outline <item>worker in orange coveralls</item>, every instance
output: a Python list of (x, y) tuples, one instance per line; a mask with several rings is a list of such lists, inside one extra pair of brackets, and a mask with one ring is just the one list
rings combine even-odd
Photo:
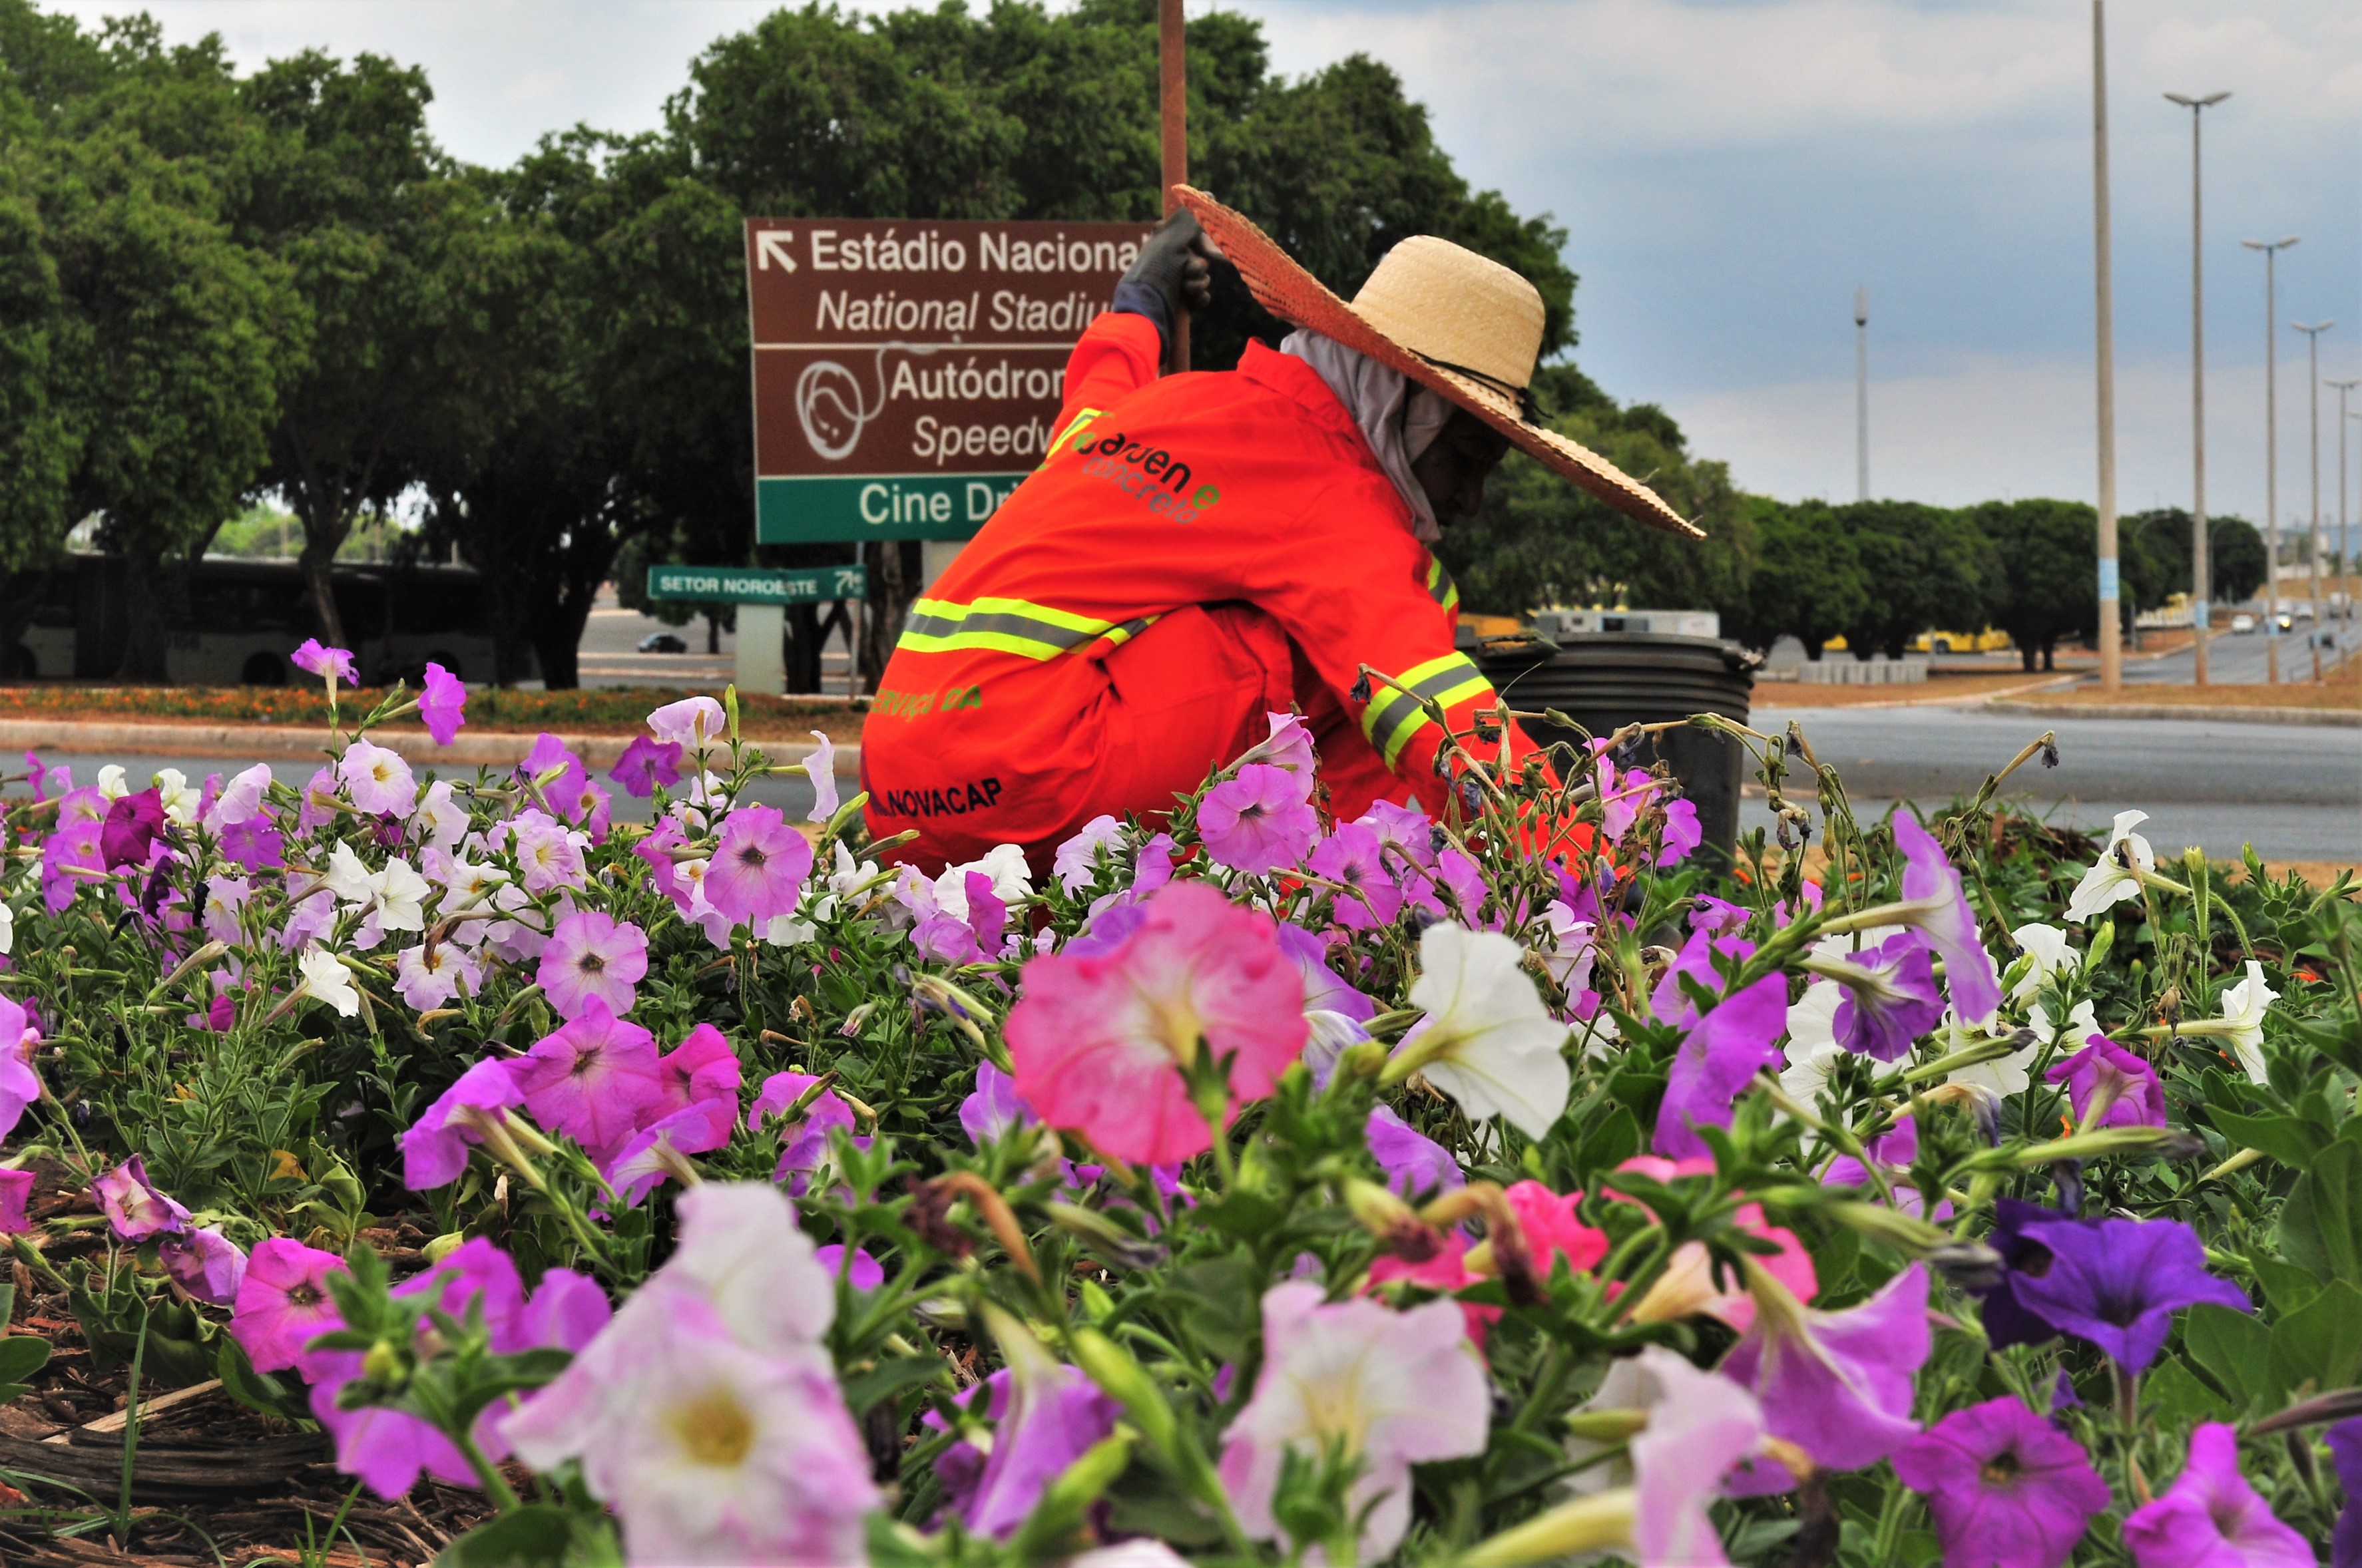
[[(919, 833), (898, 855), (930, 873), (1011, 841), (1040, 869), (1055, 845), (1102, 813), (1153, 819), (1270, 731), (1267, 714), (1303, 711), (1340, 821), (1385, 798), (1441, 811), (1449, 785), (1436, 771), (1444, 734), (1405, 692), (1362, 679), (1364, 663), (1439, 704), (1456, 729), (1498, 699), (1473, 663), (1455, 649), (1458, 593), (1432, 551), (1444, 519), (1477, 511), (1485, 478), (1512, 443), (1641, 521), (1694, 534), (1661, 499), (1595, 455), (1539, 424), (1528, 389), (1543, 330), (1543, 302), (1518, 274), (1439, 237), (1412, 237), (1388, 253), (1349, 306), (1320, 285), (1242, 216), (1182, 186), (1184, 209), (1162, 225), (1071, 356), (1057, 433), (1043, 460), (912, 609), (863, 729), (862, 774), (873, 834)], [(1236, 371), (1159, 376), (1169, 323), (1207, 298), (1209, 238), (1266, 308), (1300, 327), (1276, 351), (1251, 342)], [(1534, 749), (1513, 732), (1514, 756)]]

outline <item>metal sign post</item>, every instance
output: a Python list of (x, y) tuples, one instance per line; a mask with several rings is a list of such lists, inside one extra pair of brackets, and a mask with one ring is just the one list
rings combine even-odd
[[(733, 603), (737, 606), (734, 679), (740, 691), (778, 694), (784, 689), (784, 609), (788, 605), (848, 600), (856, 608), (867, 595), (866, 570), (862, 565), (797, 570), (657, 565), (648, 568), (647, 592), (650, 599)], [(858, 658), (857, 629), (852, 642), (852, 682), (857, 691)]]
[(1075, 340), (1103, 309), (1151, 230), (1145, 224), (822, 219), (747, 221), (745, 237), (753, 357), (758, 543), (970, 538), (1045, 454), (1063, 401), (1065, 363)]

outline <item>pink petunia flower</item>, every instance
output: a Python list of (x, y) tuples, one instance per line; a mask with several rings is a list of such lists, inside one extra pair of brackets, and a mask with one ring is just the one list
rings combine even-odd
[(712, 697), (699, 695), (657, 707), (647, 716), (646, 724), (658, 740), (674, 743), (691, 752), (703, 751), (727, 732), (727, 715), (720, 703)]
[(1247, 1099), (1264, 1097), (1306, 1043), (1302, 976), (1278, 944), (1269, 916), (1231, 905), (1209, 886), (1188, 882), (1171, 885), (1149, 902), (1141, 926), (1111, 951), (1086, 958), (1062, 953), (1035, 958), (1023, 970), (1023, 995), (1009, 1017), (1007, 1032), (1019, 1095), (1049, 1125), (1080, 1130), (1100, 1148), (1127, 1160), (1156, 1164), (1189, 1157), (1210, 1147), (1211, 1134), (1191, 1101), (1184, 1073), (1204, 1050), (1216, 1060), (1231, 1058), (1231, 1092)]
[(356, 808), (371, 816), (407, 817), (416, 804), (417, 787), (409, 764), (396, 752), (359, 738), (352, 742), (337, 764), (337, 774)]
[(412, 1190), (428, 1190), (455, 1181), (466, 1168), (469, 1149), (482, 1139), (489, 1120), (524, 1102), (512, 1062), (489, 1058), (474, 1064), (402, 1135), (400, 1141), (404, 1158), (404, 1185)]
[[(1915, 1263), (1860, 1305), (1830, 1313), (1805, 1307), (1764, 1270), (1749, 1272), (1758, 1307), (1755, 1322), (1724, 1360), (1720, 1372), (1751, 1389), (1761, 1402), (1772, 1434), (1799, 1445), (1822, 1469), (1862, 1469), (1890, 1455), (1919, 1434), (1912, 1416), (1915, 1374), (1930, 1353), (1926, 1267)], [(1752, 1477), (1734, 1489), (1741, 1495), (1784, 1490), (1794, 1484), (1785, 1466), (1769, 1460), (1759, 1463)]]
[(419, 703), (420, 717), (437, 746), (447, 746), (453, 743), (460, 728), (465, 724), (466, 688), (463, 683), (438, 663), (427, 662)]
[(37, 1228), (27, 1212), (36, 1181), (36, 1174), (28, 1169), (0, 1169), (0, 1235), (27, 1234)]
[(616, 1148), (637, 1129), (641, 1114), (657, 1101), (661, 1092), (655, 1044), (648, 1030), (614, 1017), (602, 1000), (593, 996), (579, 1016), (535, 1044), (526, 1057), (513, 1065), (525, 1105), (538, 1124), (569, 1137), (597, 1156)]
[(659, 742), (644, 736), (635, 737), (610, 771), (609, 777), (628, 794), (638, 798), (649, 798), (657, 785), (669, 786), (679, 782), (682, 748), (678, 742)]
[(704, 895), (712, 907), (734, 924), (758, 924), (794, 912), (803, 882), (813, 866), (812, 846), (773, 807), (751, 805), (734, 811), (727, 819), (704, 879)]
[(273, 1372), (295, 1366), (308, 1341), (342, 1325), (326, 1286), (327, 1276), (347, 1266), (336, 1255), (275, 1236), (259, 1243), (249, 1258), (237, 1295), (228, 1332), (246, 1352), (258, 1372)]
[(1199, 806), (1198, 823), (1208, 854), (1220, 864), (1248, 874), (1260, 874), (1297, 865), (1310, 849), (1319, 831), (1318, 817), (1303, 794), (1298, 777), (1286, 769), (1267, 764), (1250, 764), (1209, 791)]
[(27, 1007), (0, 995), (0, 1139), (12, 1133), (26, 1108), (39, 1100), (44, 1084), (29, 1060), (41, 1037)]
[(570, 1020), (580, 1016), (593, 999), (601, 1002), (617, 1017), (628, 1013), (636, 1001), (635, 984), (647, 971), (647, 939), (639, 927), (595, 911), (578, 911), (558, 922), (542, 953), (536, 980), (561, 1017)]
[(743, 1081), (743, 1066), (723, 1035), (711, 1024), (700, 1024), (672, 1050), (658, 1059), (659, 1096), (654, 1111), (665, 1115), (694, 1106), (719, 1107), (722, 1135), (714, 1146), (727, 1140), (737, 1115), (736, 1097)]
[(2094, 1033), (2084, 1048), (2049, 1069), (2046, 1076), (2050, 1082), (2064, 1083), (2079, 1124), (2089, 1119), (2093, 1126), (2166, 1126), (2168, 1119), (2165, 1097), (2155, 1069), (2147, 1061), (2103, 1036)]
[(1402, 908), (1403, 892), (1385, 863), (1384, 842), (1374, 829), (1358, 822), (1345, 824), (1314, 848), (1305, 862), (1315, 874), (1343, 886), (1334, 898), (1333, 917), (1338, 925), (1352, 929), (1366, 929), (1391, 924)]
[(353, 653), (348, 650), (323, 646), (315, 638), (308, 638), (290, 656), (291, 662), (298, 668), (331, 682), (340, 679), (349, 685), (358, 686), (359, 680)]
[(1561, 1197), (1540, 1182), (1527, 1179), (1509, 1186), (1504, 1195), (1523, 1235), (1536, 1275), (1545, 1278), (1554, 1270), (1556, 1260), (1562, 1257), (1572, 1274), (1584, 1274), (1606, 1255), (1609, 1243), (1606, 1234), (1582, 1222), (1575, 1213), (1584, 1194), (1578, 1190)]
[(135, 1154), (93, 1183), (93, 1192), (117, 1239), (135, 1245), (163, 1234), (176, 1234), (189, 1229), (190, 1212), (150, 1183), (144, 1168), (144, 1157)]
[(167, 1273), (191, 1296), (215, 1306), (232, 1306), (237, 1299), (248, 1265), (247, 1254), (215, 1229), (207, 1227), (168, 1237), (159, 1247), (159, 1259)]
[(2312, 1568), (2318, 1560), (2302, 1535), (2280, 1520), (2239, 1471), (2236, 1430), (2225, 1423), (2207, 1421), (2191, 1433), (2188, 1464), (2168, 1491), (2135, 1510), (2123, 1522), (2122, 1536), (2138, 1568)]

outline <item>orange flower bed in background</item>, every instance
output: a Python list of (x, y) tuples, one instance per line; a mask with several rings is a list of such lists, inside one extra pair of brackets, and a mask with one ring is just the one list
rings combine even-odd
[[(0, 688), (0, 718), (13, 717), (131, 721), (174, 721), (324, 727), (326, 720), (326, 700), (317, 685), (276, 687), (149, 686), (45, 683)], [(679, 688), (591, 688), (549, 691), (471, 688), (465, 711), (471, 730), (626, 734), (638, 731), (650, 709), (695, 694)], [(846, 704), (816, 702), (805, 697), (741, 695), (743, 731), (753, 736), (780, 738), (818, 729), (841, 740), (857, 739), (863, 714)], [(370, 710), (384, 695), (382, 687), (345, 691), (339, 707), (347, 723)], [(420, 728), (415, 713), (392, 722), (402, 729)]]

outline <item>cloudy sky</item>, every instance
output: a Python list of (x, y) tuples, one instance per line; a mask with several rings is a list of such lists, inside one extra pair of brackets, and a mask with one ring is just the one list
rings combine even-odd
[[(1851, 295), (1858, 284), (1871, 295), (1872, 491), (1955, 504), (1997, 495), (2094, 495), (2090, 11), (2072, 0), (1226, 0), (1264, 22), (1279, 68), (1300, 73), (1361, 49), (1396, 67), (1468, 176), (1569, 229), (1584, 367), (1616, 396), (1661, 401), (1749, 488), (1849, 499), (1854, 472)], [(2322, 342), (2323, 377), (2362, 375), (2362, 10), (2351, 0), (2119, 0), (2110, 16), (2122, 502), (2187, 505), (2190, 483), (2190, 125), (2161, 93), (2235, 93), (2206, 116), (2210, 501), (2213, 510), (2264, 515), (2264, 268), (2238, 239), (2302, 236), (2280, 263), (2281, 515), (2307, 509), (2304, 342), (2286, 323), (2336, 319)], [(653, 126), (698, 49), (771, 8), (747, 0), (154, 0), (171, 37), (217, 30), (244, 65), (305, 46), (376, 50), (425, 65), (436, 91), (434, 132), (455, 154), (484, 163), (510, 160), (545, 131), (579, 121), (625, 132)], [(2334, 400), (2323, 400), (2323, 508), (2335, 516)], [(65, 0), (87, 19), (130, 8), (121, 0)]]

